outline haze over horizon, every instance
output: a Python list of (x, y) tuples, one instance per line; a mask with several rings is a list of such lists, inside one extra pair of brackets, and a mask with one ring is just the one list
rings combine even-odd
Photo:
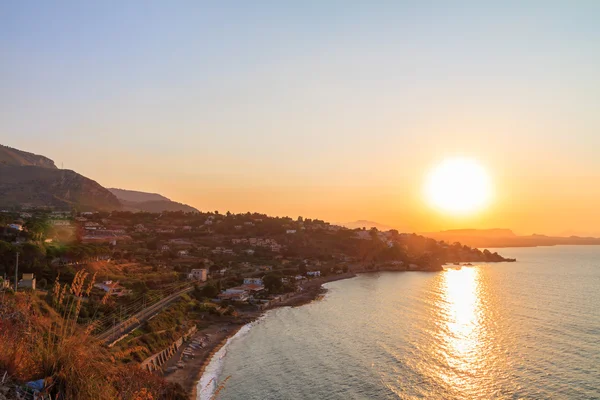
[[(600, 146), (600, 80), (597, 72), (600, 68), (600, 2), (582, 1), (574, 8), (567, 2), (507, 2), (492, 5), (471, 1), (433, 7), (413, 2), (373, 5), (311, 2), (296, 5), (231, 3), (206, 5), (195, 2), (131, 2), (115, 5), (65, 2), (0, 3), (4, 23), (0, 30), (0, 83), (0, 143), (45, 156), (108, 187), (155, 192), (203, 210), (248, 211), (339, 221), (371, 220), (406, 231), (422, 232), (462, 228), (509, 228), (519, 234), (600, 236), (600, 160), (595, 152)], [(464, 157), (476, 160), (489, 175), (494, 189), (489, 205), (469, 215), (456, 215), (431, 208), (424, 197), (423, 187), (430, 170), (447, 158)]]

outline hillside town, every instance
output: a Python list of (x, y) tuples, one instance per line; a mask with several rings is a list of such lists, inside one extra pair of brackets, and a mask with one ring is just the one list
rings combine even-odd
[(119, 211), (108, 212), (60, 210), (40, 207), (0, 210), (0, 287), (5, 292), (26, 294), (39, 308), (49, 307), (58, 312), (65, 310), (61, 303), (66, 291), (87, 282), (89, 290), (79, 292), (76, 325), (88, 331), (120, 365), (136, 364), (151, 374), (159, 374), (186, 396), (194, 390), (190, 385), (190, 374), (203, 365), (190, 366), (208, 357), (209, 351), (242, 325), (256, 318), (267, 309), (284, 305), (298, 305), (312, 300), (320, 294), (322, 283), (351, 277), (358, 273), (385, 271), (440, 271), (445, 263), (493, 262), (507, 261), (498, 254), (391, 230), (384, 232), (373, 229), (349, 229), (314, 219), (275, 217), (254, 213), (239, 214), (212, 212), (199, 213), (171, 212), (156, 213)]

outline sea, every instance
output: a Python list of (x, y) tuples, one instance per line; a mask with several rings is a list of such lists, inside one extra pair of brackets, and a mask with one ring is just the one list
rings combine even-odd
[(600, 399), (600, 246), (557, 246), (553, 247), (493, 249), (504, 256), (517, 258), (518, 262), (452, 267), (443, 272), (390, 272), (362, 274), (354, 278), (326, 284), (327, 292), (323, 299), (299, 307), (270, 310), (260, 319), (240, 330), (212, 359), (198, 385), (198, 399), (345, 399)]

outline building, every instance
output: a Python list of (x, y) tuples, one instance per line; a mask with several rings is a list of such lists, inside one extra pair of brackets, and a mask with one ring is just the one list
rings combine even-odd
[(319, 271), (309, 271), (305, 274), (308, 276), (315, 277), (319, 277), (321, 276), (321, 272)]
[(25, 273), (22, 275), (22, 279), (18, 282), (18, 288), (20, 288), (36, 290), (36, 279), (34, 274), (32, 273)]
[(298, 231), (294, 229), (289, 229), (285, 231), (287, 232), (285, 233), (290, 234), (294, 234)]
[(177, 255), (182, 257), (184, 256), (188, 256), (189, 254), (190, 253), (186, 250), (179, 250), (177, 253)]
[(192, 269), (190, 273), (188, 275), (188, 279), (201, 281), (204, 282), (207, 280), (207, 273), (208, 273), (207, 269)]
[(58, 220), (54, 219), (56, 220), (52, 220), (48, 221), (54, 226), (69, 226), (71, 225), (70, 221), (66, 220)]
[(18, 224), (10, 224), (7, 226), (11, 229), (18, 230), (18, 231), (22, 231), (23, 229), (22, 225)]
[(258, 285), (263, 286), (264, 284), (262, 278), (244, 278), (244, 285)]
[(239, 302), (247, 301), (249, 297), (248, 291), (239, 287), (234, 287), (236, 288), (231, 288), (224, 291), (218, 295), (218, 298), (222, 300), (241, 301)]
[(110, 281), (105, 281), (101, 283), (94, 285), (94, 287), (98, 288), (106, 292), (110, 292), (110, 295), (119, 297), (130, 294), (131, 290), (126, 289), (117, 282), (115, 282), (108, 280)]

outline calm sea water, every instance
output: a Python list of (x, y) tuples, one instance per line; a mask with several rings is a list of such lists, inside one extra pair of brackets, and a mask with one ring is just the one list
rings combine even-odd
[(324, 299), (302, 307), (273, 310), (257, 323), (247, 327), (231, 340), (213, 360), (199, 385), (199, 399), (211, 398), (215, 383), (229, 377), (217, 399), (600, 399), (600, 247), (562, 246), (546, 248), (502, 249), (501, 254), (519, 259), (515, 264), (481, 265), (438, 273), (376, 273), (327, 284), (328, 292)]

